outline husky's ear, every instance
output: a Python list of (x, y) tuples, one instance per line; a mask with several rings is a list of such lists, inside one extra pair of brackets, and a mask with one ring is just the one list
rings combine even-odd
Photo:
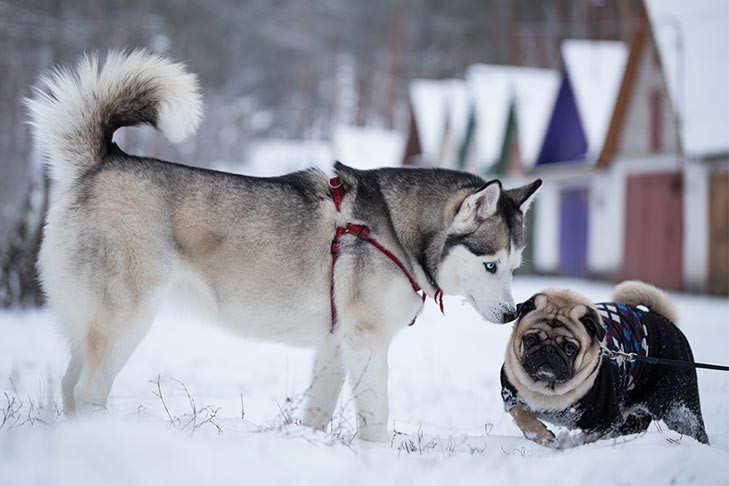
[(499, 180), (492, 180), (476, 192), (466, 197), (461, 204), (453, 222), (453, 228), (458, 232), (466, 232), (471, 230), (479, 224), (483, 220), (496, 213), (498, 203), (502, 190), (501, 184)]
[(531, 183), (520, 187), (504, 191), (517, 205), (523, 214), (527, 212), (534, 198), (534, 196), (538, 188), (542, 185), (542, 179), (538, 179)]

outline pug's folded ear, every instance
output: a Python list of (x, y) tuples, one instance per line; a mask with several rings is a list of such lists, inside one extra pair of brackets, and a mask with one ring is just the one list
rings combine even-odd
[(598, 341), (602, 341), (605, 336), (606, 332), (602, 324), (600, 316), (592, 309), (588, 307), (586, 312), (584, 316), (579, 319), (587, 331), (590, 336), (595, 337)]
[(536, 309), (534, 301), (534, 297), (517, 305), (517, 314), (519, 318), (523, 317), (530, 312)]
[(540, 292), (535, 294), (527, 300), (517, 305), (517, 313), (519, 318), (520, 318), (533, 311), (537, 309), (537, 299), (541, 297), (542, 299), (539, 303), (540, 307), (546, 304), (546, 295)]

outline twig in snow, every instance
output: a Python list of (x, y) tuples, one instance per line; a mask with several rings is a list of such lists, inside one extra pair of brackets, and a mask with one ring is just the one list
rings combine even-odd
[(152, 393), (159, 398), (167, 415), (170, 425), (180, 430), (189, 430), (191, 436), (202, 427), (209, 424), (216, 428), (218, 434), (222, 434), (222, 429), (215, 421), (221, 407), (215, 407), (208, 405), (198, 408), (192, 395), (184, 383), (174, 378), (171, 379), (179, 384), (181, 390), (185, 392), (191, 412), (185, 413), (179, 416), (173, 416), (168, 407), (162, 390), (160, 377), (159, 374), (157, 380), (150, 380), (150, 382), (156, 386), (157, 390)]
[(161, 375), (158, 374), (157, 380), (150, 380), (149, 383), (156, 385), (157, 391), (152, 393), (159, 398), (168, 417), (170, 424), (174, 424), (174, 420), (168, 408), (164, 398), (160, 383), (161, 379)]

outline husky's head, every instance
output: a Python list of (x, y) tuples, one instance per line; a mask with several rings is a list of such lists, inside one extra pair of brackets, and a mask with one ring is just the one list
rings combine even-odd
[(537, 189), (541, 186), (541, 179), (515, 189), (503, 190), (499, 181), (494, 180), (463, 199), (447, 232), (442, 261), (438, 273), (438, 282), (445, 293), (463, 295), (485, 319), (495, 323), (509, 322), (517, 316), (511, 290), (512, 272), (521, 265), (521, 255), (525, 245), (525, 233), (524, 226), (525, 214)]

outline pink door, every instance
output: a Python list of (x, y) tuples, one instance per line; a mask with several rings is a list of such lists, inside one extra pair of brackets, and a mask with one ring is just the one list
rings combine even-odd
[(630, 176), (627, 185), (626, 218), (624, 257), (621, 279), (639, 279), (663, 288), (680, 290), (683, 286), (682, 269), (683, 233), (682, 176), (677, 172)]

